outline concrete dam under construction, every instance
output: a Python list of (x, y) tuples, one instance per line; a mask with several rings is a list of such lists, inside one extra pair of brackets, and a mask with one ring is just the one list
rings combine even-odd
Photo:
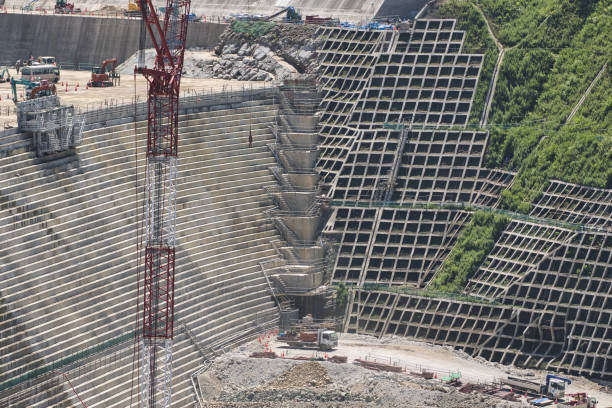
[[(228, 2), (225, 6), (207, 1), (129, 2), (65, 2), (0, 0), (0, 122), (0, 364), (0, 407), (107, 407), (362, 406), (527, 406), (542, 397), (563, 408), (584, 397), (591, 408), (612, 401), (612, 167), (607, 160), (607, 176), (579, 176), (601, 172), (597, 166), (575, 171), (550, 149), (578, 141), (578, 129), (588, 128), (595, 147), (561, 147), (578, 163), (582, 155), (612, 159), (609, 129), (587, 125), (587, 110), (601, 112), (600, 124), (610, 120), (603, 101), (612, 77), (604, 54), (594, 53), (593, 65), (558, 113), (562, 120), (536, 118), (563, 72), (562, 57), (550, 58), (549, 79), (518, 120), (503, 110), (520, 96), (504, 89), (523, 80), (511, 68), (523, 43), (507, 47), (503, 24), (482, 1), (343, 1)], [(396, 376), (419, 374), (418, 390), (474, 400), (388, 400), (356, 387), (339, 392), (346, 370), (370, 368)], [(463, 377), (442, 363), (412, 362), (401, 354), (421, 344), (467, 362)], [(546, 385), (533, 392), (507, 382), (506, 375), (546, 377)], [(298, 388), (315, 398), (289, 392), (302, 375), (312, 382)], [(506, 371), (478, 375), (472, 364)], [(546, 389), (558, 377), (566, 395)], [(242, 377), (249, 371), (260, 378), (258, 385)], [(46, 72), (38, 58), (54, 58)]]

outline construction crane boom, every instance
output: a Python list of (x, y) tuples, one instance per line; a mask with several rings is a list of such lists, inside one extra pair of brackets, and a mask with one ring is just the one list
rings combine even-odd
[[(144, 258), (144, 282), (143, 286), (141, 334), (142, 365), (140, 372), (140, 395), (141, 407), (171, 407), (172, 358), (174, 315), (175, 243), (175, 219), (176, 181), (178, 150), (178, 113), (180, 82), (183, 66), (190, 0), (167, 0), (163, 22), (158, 19), (156, 9), (151, 0), (137, 0), (142, 14), (142, 32), (146, 30), (156, 51), (154, 66), (150, 68), (144, 66), (141, 58), (135, 72), (143, 75), (148, 80), (148, 129), (146, 153), (146, 170), (144, 209), (143, 251), (139, 251)], [(163, 354), (162, 364), (158, 364), (158, 359)]]

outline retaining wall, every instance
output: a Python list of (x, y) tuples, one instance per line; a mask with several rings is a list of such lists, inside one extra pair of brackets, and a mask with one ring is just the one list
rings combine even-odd
[[(32, 56), (50, 55), (55, 56), (60, 63), (67, 64), (81, 63), (98, 64), (104, 59), (116, 57), (120, 64), (137, 51), (140, 31), (140, 20), (52, 15), (0, 14), (0, 61), (13, 63), (17, 60)], [(189, 48), (201, 47), (210, 48), (215, 46), (226, 25), (214, 23), (194, 23), (189, 25), (187, 43)]]

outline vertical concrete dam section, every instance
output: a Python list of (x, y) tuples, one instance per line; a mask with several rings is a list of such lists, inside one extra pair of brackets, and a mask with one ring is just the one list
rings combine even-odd
[[(211, 17), (226, 16), (243, 13), (271, 15), (288, 6), (292, 6), (304, 15), (313, 15), (330, 16), (351, 21), (362, 21), (373, 16), (385, 0), (250, 0), (193, 0), (191, 4), (191, 11), (199, 15)], [(90, 11), (100, 10), (103, 6), (112, 6), (125, 9), (128, 2), (124, 0), (80, 0), (75, 2), (77, 7)], [(28, 4), (30, 0), (6, 0), (6, 6), (10, 9), (19, 9)], [(55, 4), (55, 0), (37, 0), (36, 7), (52, 10)], [(154, 6), (161, 7), (166, 5), (166, 0), (154, 0)]]
[[(18, 59), (26, 58), (30, 56), (54, 55), (60, 63), (67, 64), (83, 63), (98, 64), (104, 59), (116, 57), (119, 63), (123, 62), (138, 49), (140, 21), (123, 19), (51, 15), (0, 14), (0, 61), (13, 63)], [(215, 46), (226, 25), (213, 23), (196, 23), (189, 26), (187, 44), (193, 48), (210, 48)]]

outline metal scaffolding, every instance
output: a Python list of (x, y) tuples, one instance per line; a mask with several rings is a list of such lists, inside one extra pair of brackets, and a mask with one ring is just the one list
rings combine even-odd
[(76, 114), (73, 106), (61, 106), (58, 97), (54, 95), (17, 103), (18, 126), (20, 131), (32, 134), (33, 147), (39, 157), (48, 154), (58, 153), (80, 145), (85, 124), (83, 116)]

